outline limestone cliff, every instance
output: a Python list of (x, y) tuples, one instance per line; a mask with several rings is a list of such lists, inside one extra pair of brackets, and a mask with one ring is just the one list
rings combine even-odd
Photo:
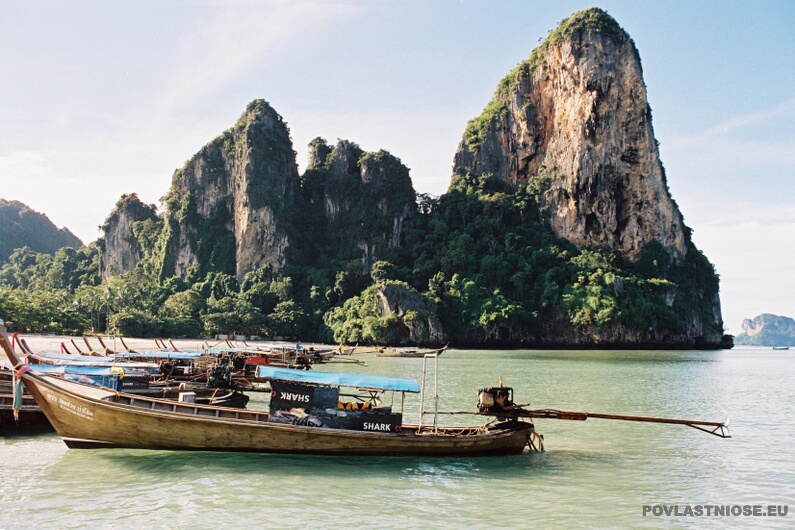
[(278, 113), (264, 100), (254, 100), (247, 108), (235, 126), (202, 148), (185, 166), (174, 173), (170, 192), (166, 198), (166, 244), (161, 276), (179, 275), (184, 277), (191, 271), (203, 273), (209, 270), (220, 270), (235, 275), (240, 279), (249, 271), (269, 265), (277, 272), (285, 265), (285, 252), (290, 243), (289, 217), (299, 183), (297, 167), (288, 128)]
[(544, 199), (549, 210), (549, 223), (555, 233), (581, 247), (605, 245), (635, 259), (649, 241), (659, 241), (677, 262), (686, 252), (682, 215), (669, 193), (654, 134), (639, 55), (632, 40), (614, 20), (601, 10), (594, 8), (573, 15), (562, 23), (533, 54), (505, 77), (482, 115), (469, 123), (454, 159), (454, 175), (492, 173), (513, 186), (534, 176), (547, 178), (549, 187)]
[(407, 167), (385, 150), (367, 154), (353, 142), (341, 140), (333, 148), (320, 138), (312, 142), (308, 169), (300, 178), (288, 129), (281, 116), (262, 99), (249, 104), (235, 126), (207, 144), (173, 175), (170, 190), (164, 198), (165, 208), (161, 232), (147, 239), (143, 249), (133, 232), (134, 223), (155, 215), (153, 210), (144, 212), (137, 196), (123, 197), (124, 207), (118, 206), (105, 224), (105, 275), (120, 274), (130, 270), (143, 261), (151, 264), (161, 278), (175, 276), (200, 278), (210, 271), (226, 272), (242, 280), (246, 273), (267, 266), (277, 275), (288, 265), (316, 267), (322, 263), (355, 261), (362, 265), (357, 271), (360, 277), (368, 279), (371, 265), (388, 249), (400, 246), (403, 223), (416, 212), (415, 194)]
[(416, 195), (409, 174), (409, 170), (400, 160), (384, 150), (374, 153), (365, 152), (353, 142), (341, 140), (332, 148), (320, 137), (311, 142), (308, 169), (302, 177), (301, 232), (312, 236), (313, 241), (305, 246), (337, 259), (361, 259), (364, 274), (369, 274), (370, 268), (388, 248), (399, 246), (404, 222), (416, 211), (415, 199)]
[(135, 268), (143, 257), (144, 249), (139, 238), (142, 233), (143, 223), (149, 221), (159, 227), (160, 223), (155, 206), (144, 204), (135, 193), (123, 195), (117, 202), (114, 209), (101, 227), (103, 232), (102, 253), (102, 276), (106, 277), (123, 274)]
[[(582, 250), (590, 246), (608, 249), (637, 269), (648, 271), (670, 286), (657, 289), (667, 308), (677, 313), (678, 326), (664, 325), (649, 316), (647, 326), (627, 326), (628, 316), (598, 325), (582, 326), (559, 314), (545, 315), (538, 334), (527, 342), (538, 345), (583, 346), (587, 345), (709, 347), (725, 346), (717, 277), (711, 264), (693, 245), (682, 215), (669, 192), (654, 133), (639, 54), (630, 36), (602, 9), (592, 8), (566, 18), (530, 56), (500, 81), (494, 96), (481, 115), (469, 122), (455, 155), (451, 190), (472, 179), (492, 174), (510, 190), (532, 189), (541, 216), (553, 233)], [(610, 288), (617, 300), (623, 296), (620, 282)], [(641, 264), (653, 261), (654, 268)]]

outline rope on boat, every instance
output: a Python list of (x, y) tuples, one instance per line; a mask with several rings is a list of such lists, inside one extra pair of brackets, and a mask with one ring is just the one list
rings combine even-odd
[(536, 452), (544, 452), (545, 450), (543, 440), (543, 435), (539, 434), (534, 429), (529, 436), (527, 444), (531, 451)]
[(13, 374), (13, 382), (12, 386), (13, 394), (13, 415), (15, 422), (19, 422), (19, 411), (21, 410), (23, 403), (23, 384), (22, 375), (27, 372), (32, 370), (30, 366), (24, 364), (17, 369)]

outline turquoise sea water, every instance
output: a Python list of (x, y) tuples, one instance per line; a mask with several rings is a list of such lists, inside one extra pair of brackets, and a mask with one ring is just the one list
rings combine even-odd
[[(632, 351), (447, 351), (440, 359), (440, 410), (475, 410), (477, 387), (496, 385), (500, 376), (515, 389), (516, 402), (579, 411), (648, 415), (721, 421), (730, 416), (733, 439), (724, 440), (686, 427), (589, 419), (585, 421), (536, 420), (536, 429), (545, 436), (546, 453), (486, 458), (354, 458), (129, 450), (68, 450), (56, 435), (6, 438), (0, 446), (3, 468), (0, 528), (420, 528), (741, 527), (795, 527), (795, 428), (793, 424), (795, 352), (741, 347), (731, 351), (701, 352)], [(689, 505), (788, 505), (787, 517), (709, 517), (643, 516), (643, 505), (678, 505), (681, 513)], [(325, 365), (324, 370), (347, 369), (381, 375), (421, 378), (422, 360), (366, 357), (367, 367)], [(417, 402), (413, 402), (405, 421), (416, 422)], [(264, 397), (255, 396), (248, 408), (265, 407)], [(443, 423), (467, 421), (456, 415)]]

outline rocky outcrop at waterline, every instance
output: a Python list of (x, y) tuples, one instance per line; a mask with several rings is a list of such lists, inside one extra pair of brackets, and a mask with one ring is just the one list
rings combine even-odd
[(443, 344), (447, 339), (442, 326), (434, 310), (422, 296), (400, 284), (391, 282), (377, 285), (376, 297), (378, 312), (382, 317), (388, 318), (394, 315), (399, 318), (405, 329), (391, 344)]
[(744, 319), (742, 323), (742, 331), (735, 339), (736, 343), (742, 345), (773, 346), (795, 346), (795, 320), (789, 317), (763, 313), (751, 319)]

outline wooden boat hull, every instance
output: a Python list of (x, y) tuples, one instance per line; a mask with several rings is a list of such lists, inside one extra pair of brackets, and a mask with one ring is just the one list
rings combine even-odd
[(534, 429), (532, 423), (516, 421), (485, 429), (481, 427), (441, 427), (436, 435), (427, 427), (419, 434), (407, 426), (399, 433), (343, 430), (267, 422), (268, 414), (263, 412), (197, 405), (148, 398), (90, 387), (50, 377), (27, 373), (23, 377), (26, 385), (58, 433), (70, 448), (117, 447), (159, 449), (341, 455), (408, 455), (421, 456), (498, 455), (519, 453), (524, 450)]
[[(13, 395), (9, 393), (0, 393), (0, 436), (13, 433), (18, 434), (33, 432), (52, 432), (53, 428), (43, 411), (37, 404), (32, 395), (28, 394), (23, 395), (23, 404), (15, 420), (13, 413)], [(227, 407), (245, 409), (250, 397), (240, 392), (233, 392), (215, 397), (209, 395), (196, 397), (196, 403)], [(167, 396), (159, 396), (165, 399), (177, 399), (176, 393), (171, 393)]]

